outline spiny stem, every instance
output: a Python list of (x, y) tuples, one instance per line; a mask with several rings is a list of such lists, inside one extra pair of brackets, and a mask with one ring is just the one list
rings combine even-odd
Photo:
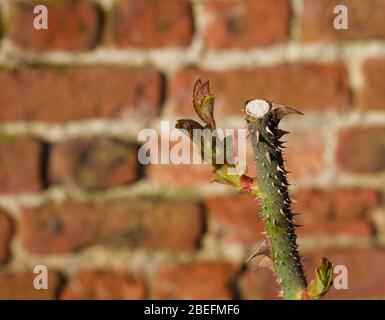
[[(291, 208), (291, 199), (288, 192), (288, 183), (282, 153), (283, 146), (280, 138), (283, 132), (278, 129), (278, 124), (281, 116), (271, 103), (259, 100), (261, 104), (266, 103), (266, 112), (261, 114), (246, 114), (258, 175), (257, 180), (259, 191), (263, 196), (259, 197), (262, 208), (262, 218), (265, 224), (266, 238), (271, 247), (271, 258), (273, 262), (277, 280), (282, 289), (282, 294), (285, 299), (301, 299), (303, 294), (306, 290), (307, 284), (297, 247), (295, 230), (297, 226), (293, 223), (293, 216)], [(249, 103), (256, 103), (255, 99), (254, 101)]]

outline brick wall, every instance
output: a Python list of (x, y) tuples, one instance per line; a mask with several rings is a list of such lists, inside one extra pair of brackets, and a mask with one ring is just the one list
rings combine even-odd
[[(299, 108), (306, 116), (286, 120), (283, 126), (293, 132), (288, 137), (287, 161), (294, 196), (298, 201), (300, 246), (309, 277), (324, 254), (335, 264), (345, 264), (349, 272), (349, 290), (331, 290), (328, 298), (385, 298), (385, 207), (385, 0), (182, 0), (16, 1), (2, 0), (1, 4), (0, 99), (0, 298), (96, 298), (167, 298), (240, 298), (249, 299), (276, 298), (278, 292), (269, 270), (253, 271), (253, 265), (246, 266), (242, 263), (261, 238), (262, 224), (256, 221), (257, 205), (249, 197), (235, 195), (232, 189), (209, 183), (211, 172), (207, 165), (139, 165), (137, 158), (137, 133), (142, 128), (159, 128), (159, 121), (192, 115), (190, 100), (193, 82), (200, 76), (209, 79), (217, 96), (216, 113), (219, 126), (238, 128), (244, 125), (240, 111), (244, 98), (266, 98)], [(349, 30), (335, 30), (332, 25), (335, 4), (345, 4), (349, 10)], [(49, 15), (49, 30), (33, 29), (34, 5), (47, 3)], [(34, 265), (45, 264), (49, 271), (49, 290), (33, 290)]]

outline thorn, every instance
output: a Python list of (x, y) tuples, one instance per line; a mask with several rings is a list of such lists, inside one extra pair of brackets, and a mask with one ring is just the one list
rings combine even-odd
[(254, 258), (259, 255), (263, 255), (269, 257), (271, 256), (271, 251), (270, 244), (267, 239), (264, 239), (258, 246), (256, 250), (246, 259), (245, 263), (247, 263)]
[(256, 132), (256, 144), (258, 147), (260, 136), (260, 134), (258, 130)]
[(277, 145), (281, 147), (282, 146), (286, 143), (286, 141), (282, 141), (278, 140), (277, 143)]
[(298, 114), (302, 115), (304, 114), (290, 107), (285, 106), (273, 103), (272, 114), (273, 112), (274, 119), (278, 122), (285, 116), (291, 114)]
[(278, 129), (277, 131), (277, 135), (279, 139), (280, 138), (286, 134), (291, 133), (282, 129)]
[(268, 126), (266, 126), (265, 130), (266, 128), (266, 133), (267, 131), (270, 135), (274, 136), (273, 132), (272, 132)]
[(268, 161), (269, 165), (271, 165), (271, 160), (269, 152), (266, 152), (265, 156), (267, 161)]

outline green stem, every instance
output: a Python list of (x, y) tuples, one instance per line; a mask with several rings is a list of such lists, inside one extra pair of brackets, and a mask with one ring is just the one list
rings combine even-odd
[(297, 247), (296, 241), (297, 237), (295, 232), (296, 226), (293, 222), (293, 216), (291, 208), (291, 200), (288, 191), (288, 184), (282, 154), (282, 144), (279, 139), (284, 132), (278, 128), (279, 117), (274, 116), (274, 112), (269, 112), (261, 118), (247, 117), (248, 123), (258, 175), (257, 180), (260, 196), (259, 198), (262, 206), (262, 216), (265, 226), (267, 240), (270, 244), (271, 254), (277, 279), (282, 289), (283, 298), (288, 299), (301, 299), (306, 290), (307, 284)]

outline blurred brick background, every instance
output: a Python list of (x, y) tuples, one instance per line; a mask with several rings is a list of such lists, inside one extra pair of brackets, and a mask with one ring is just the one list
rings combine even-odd
[[(269, 270), (253, 271), (254, 265), (246, 266), (242, 263), (261, 238), (262, 225), (255, 219), (258, 209), (251, 199), (221, 185), (210, 184), (210, 167), (203, 165), (139, 165), (137, 158), (137, 133), (141, 128), (158, 127), (161, 119), (171, 120), (191, 115), (191, 89), (198, 76), (209, 79), (217, 96), (216, 113), (221, 127), (243, 127), (240, 109), (245, 98), (266, 98), (301, 109), (306, 116), (286, 120), (283, 125), (293, 133), (288, 137), (287, 163), (294, 185), (291, 192), (298, 201), (300, 246), (308, 276), (313, 278), (313, 269), (324, 254), (334, 263), (347, 265), (349, 273), (349, 290), (331, 290), (328, 297), (338, 299), (363, 298), (385, 298), (385, 76), (385, 0), (183, 0), (13, 1), (2, 0), (1, 4), (0, 91), (0, 298), (74, 299), (144, 299), (223, 298), (264, 299), (277, 297), (277, 287)], [(37, 291), (32, 286), (34, 265), (45, 264), (49, 271), (49, 289)], [(336, 4), (345, 4), (349, 11), (349, 30), (333, 29), (333, 9)], [(33, 26), (35, 4), (47, 4), (49, 12), (49, 29), (36, 31)]]

